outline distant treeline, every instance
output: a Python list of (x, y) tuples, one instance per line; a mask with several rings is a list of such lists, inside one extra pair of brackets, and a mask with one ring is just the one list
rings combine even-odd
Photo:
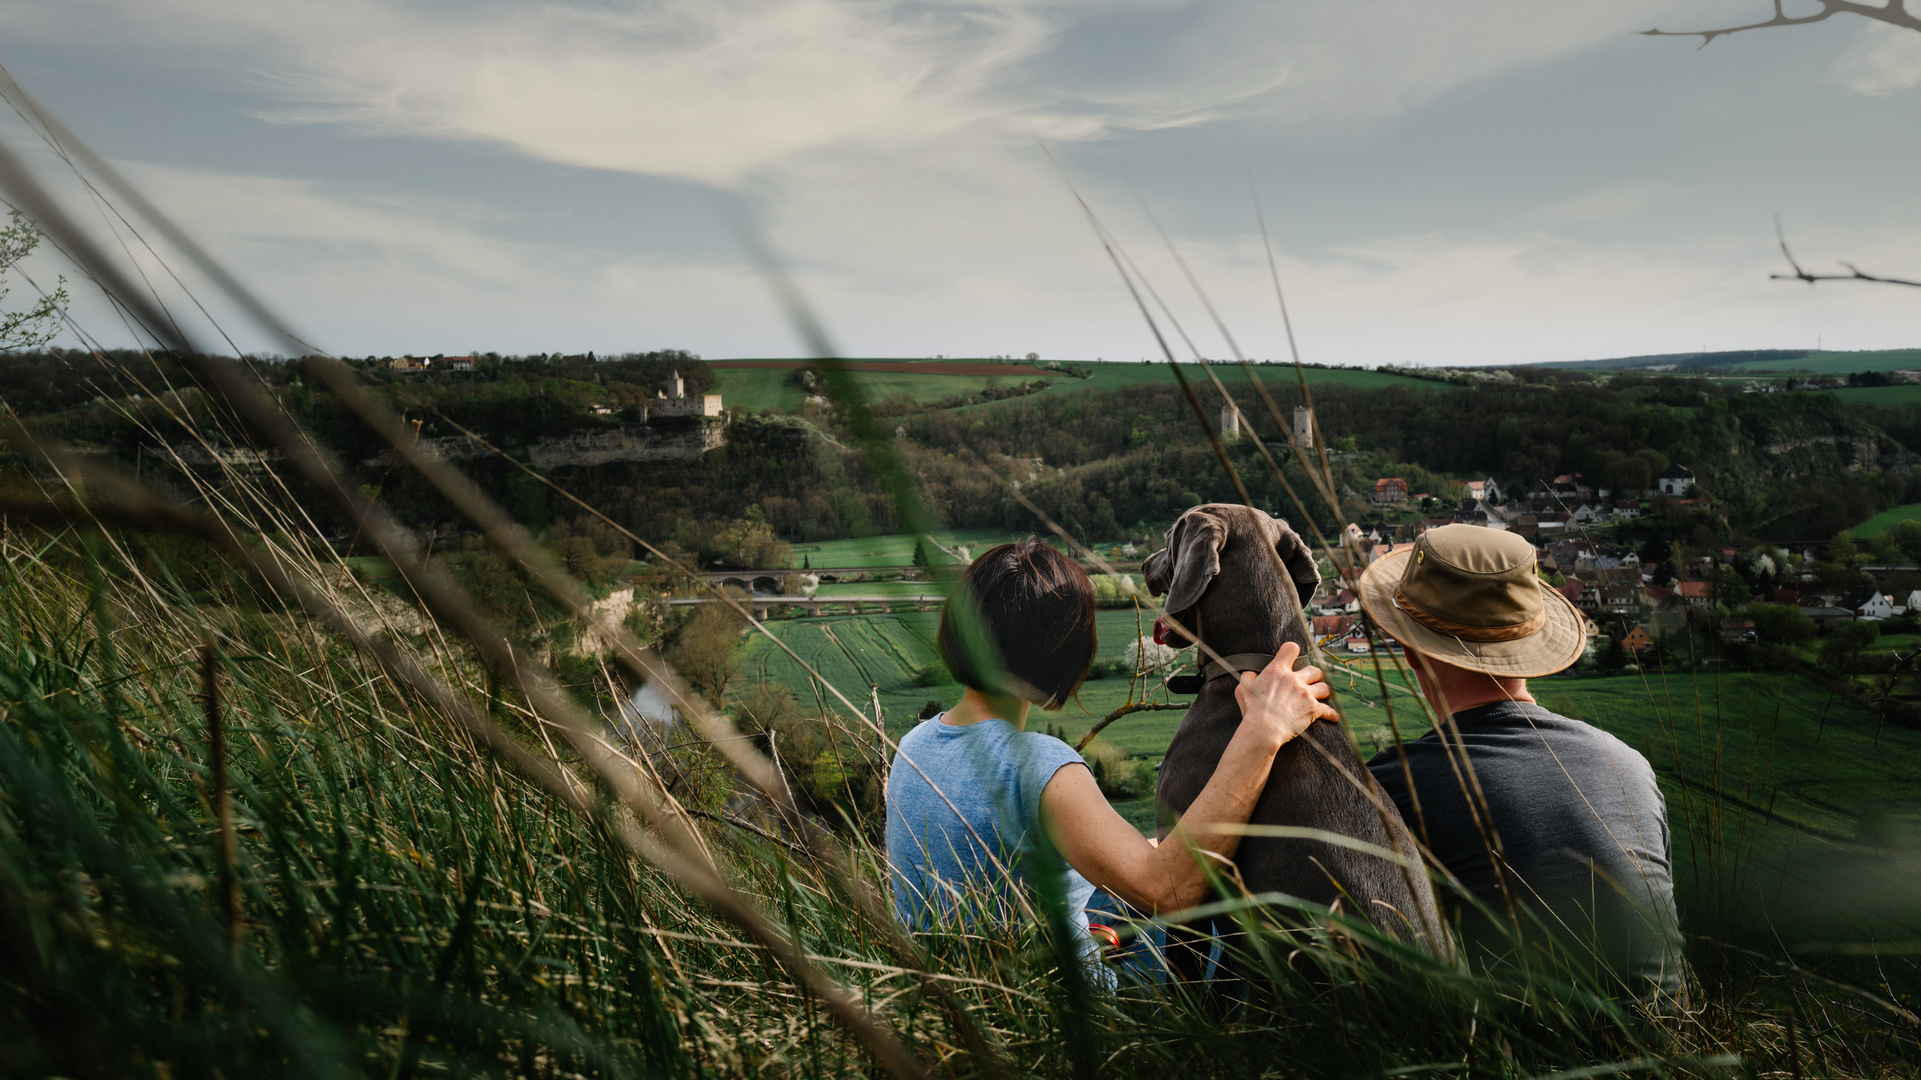
[[(1461, 388), (1442, 394), (1399, 388), (1321, 387), (1313, 395), (1323, 436), (1365, 454), (1365, 461), (1336, 463), (1337, 494), (1349, 499), (1371, 487), (1375, 475), (1361, 466), (1394, 468), (1418, 492), (1443, 486), (1431, 473), (1497, 477), (1510, 492), (1574, 471), (1598, 486), (1645, 489), (1669, 463), (1688, 466), (1715, 504), (1715, 515), (1730, 532), (1794, 538), (1826, 536), (1892, 505), (1921, 500), (1913, 437), (1921, 427), (1912, 409), (1886, 419), (1910, 440), (1905, 445), (1854, 409), (1827, 395), (1742, 395), (1703, 381), (1627, 373), (1602, 383), (1536, 372), (1539, 380)], [(981, 473), (982, 464), (1025, 483), (1024, 494), (1051, 514), (1101, 536), (1137, 522), (1166, 521), (1194, 498), (1238, 499), (1177, 387), (1142, 385), (1115, 391), (1022, 399), (983, 409), (922, 414), (904, 425), (935, 508), (954, 526), (1014, 524), (1009, 497)], [(1286, 513), (1292, 503), (1249, 441), (1227, 447), (1254, 501)], [(1263, 441), (1285, 443), (1253, 393), (1242, 388), (1238, 403)], [(1280, 387), (1274, 394), (1284, 417), (1298, 401), (1298, 390)], [(1305, 476), (1290, 465), (1293, 489), (1306, 494)], [(1211, 418), (1219, 397), (1203, 390)]]
[[(1511, 380), (1435, 391), (1324, 385), (1313, 393), (1320, 430), (1340, 453), (1333, 463), (1338, 513), (1325, 506), (1260, 402), (1243, 383), (1234, 390), (1252, 433), (1224, 446), (1253, 502), (1294, 519), (1301, 513), (1261, 459), (1259, 442), (1268, 444), (1317, 525), (1327, 530), (1368, 513), (1363, 496), (1382, 474), (1406, 478), (1413, 492), (1457, 499), (1459, 478), (1493, 476), (1511, 493), (1571, 471), (1610, 489), (1646, 489), (1670, 463), (1691, 468), (1712, 509), (1651, 524), (1700, 538), (1822, 538), (1894, 505), (1921, 501), (1921, 407), (1866, 407), (1823, 394), (1741, 394), (1706, 380), (1627, 372), (1598, 383), (1583, 372), (1518, 369)], [(1021, 498), (1089, 540), (1156, 533), (1188, 504), (1240, 498), (1178, 386), (1145, 383), (898, 413), (885, 421), (934, 519), (943, 526), (1041, 529)], [(687, 549), (719, 523), (760, 520), (791, 542), (896, 531), (895, 508), (836, 409), (810, 406), (799, 416), (733, 417), (725, 446), (698, 459), (561, 468), (550, 477), (651, 541), (678, 538)], [(677, 371), (691, 394), (712, 389), (715, 373), (694, 355), (672, 350), (610, 357), (480, 357), (478, 371), (396, 374), (366, 362), (378, 391), (428, 437), (457, 434), (449, 420), (482, 433), (513, 454), (535, 440), (635, 421), (641, 403), (666, 389)], [(163, 432), (215, 421), (216, 406), (164, 358), (63, 352), (0, 360), (0, 398), (59, 438), (96, 445), (131, 463), (152, 439), (130, 415)], [(253, 367), (298, 420), (328, 445), (410, 525), (443, 531), (457, 516), (405, 470), (385, 473), (386, 448), (292, 364), (256, 360)], [(522, 519), (537, 527), (572, 520), (579, 512), (504, 460), (480, 460), (464, 467)], [(1218, 422), (1220, 396), (1206, 384), (1196, 387), (1210, 424)], [(1271, 386), (1283, 416), (1298, 402), (1298, 388)]]

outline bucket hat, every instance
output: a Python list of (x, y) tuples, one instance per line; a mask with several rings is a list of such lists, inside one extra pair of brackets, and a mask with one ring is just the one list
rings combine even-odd
[(1457, 523), (1428, 530), (1408, 549), (1385, 556), (1366, 568), (1357, 586), (1363, 610), (1375, 626), (1407, 647), (1460, 668), (1503, 677), (1531, 678), (1551, 674), (1570, 666), (1587, 647), (1583, 616), (1563, 595), (1538, 577), (1534, 545), (1515, 533)]

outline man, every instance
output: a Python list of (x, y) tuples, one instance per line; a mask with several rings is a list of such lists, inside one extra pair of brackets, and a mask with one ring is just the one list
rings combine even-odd
[(1440, 722), (1435, 732), (1377, 755), (1368, 766), (1434, 857), (1480, 904), (1443, 895), (1472, 959), (1484, 965), (1511, 955), (1519, 941), (1550, 942), (1577, 968), (1591, 973), (1610, 994), (1641, 999), (1680, 993), (1682, 978), (1665, 803), (1647, 759), (1614, 736), (1541, 707), (1529, 693), (1527, 679), (1552, 674), (1574, 663), (1586, 645), (1581, 614), (1538, 576), (1532, 543), (1509, 532), (1451, 524), (1425, 532), (1410, 549), (1384, 557), (1366, 569), (1357, 589), (1372, 625), (1401, 643), (1420, 687)]

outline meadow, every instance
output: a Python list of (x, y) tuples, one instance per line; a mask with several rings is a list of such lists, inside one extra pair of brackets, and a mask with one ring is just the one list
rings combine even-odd
[(1852, 530), (1853, 535), (1860, 539), (1869, 539), (1885, 533), (1897, 523), (1903, 521), (1921, 521), (1921, 504), (1910, 504), (1892, 508), (1876, 515)]
[(1744, 374), (1789, 374), (1808, 373), (1826, 375), (1845, 374), (1868, 371), (1887, 371), (1921, 368), (1921, 348), (1818, 353), (1796, 359), (1779, 359), (1756, 361), (1731, 366), (1730, 370)]

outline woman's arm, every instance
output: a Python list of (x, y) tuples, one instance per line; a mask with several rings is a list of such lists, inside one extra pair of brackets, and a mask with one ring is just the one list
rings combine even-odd
[(1332, 693), (1318, 667), (1292, 668), (1300, 647), (1287, 642), (1261, 674), (1243, 673), (1235, 694), (1244, 716), (1212, 776), (1166, 841), (1155, 845), (1119, 816), (1100, 793), (1089, 769), (1071, 766), (1060, 768), (1042, 791), (1042, 818), (1067, 862), (1089, 880), (1149, 913), (1171, 912), (1195, 905), (1207, 892), (1207, 879), (1200, 863), (1207, 857), (1187, 851), (1189, 846), (1230, 858), (1241, 837), (1211, 830), (1213, 825), (1245, 823), (1264, 788), (1278, 749), (1319, 719), (1337, 719), (1337, 714), (1324, 700)]

